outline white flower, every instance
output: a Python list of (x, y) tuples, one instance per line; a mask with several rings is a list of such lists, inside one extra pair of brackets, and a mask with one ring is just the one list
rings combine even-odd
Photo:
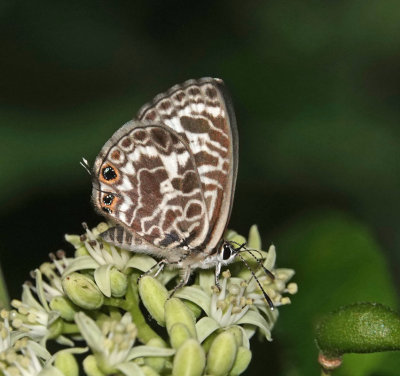
[[(189, 300), (201, 307), (208, 317), (201, 318), (196, 325), (200, 341), (202, 341), (217, 329), (230, 327), (236, 325), (240, 326), (244, 334), (244, 346), (249, 347), (249, 340), (258, 328), (268, 340), (271, 340), (271, 331), (278, 318), (278, 306), (290, 303), (290, 299), (282, 294), (287, 293), (293, 294), (297, 292), (297, 285), (293, 283), (287, 285), (288, 280), (294, 275), (294, 271), (290, 269), (275, 269), (276, 252), (274, 246), (270, 247), (268, 252), (260, 250), (261, 243), (258, 231), (256, 226), (252, 226), (249, 236), (248, 248), (246, 248), (229, 268), (233, 273), (227, 270), (222, 273), (221, 290), (214, 286), (214, 271), (200, 271), (198, 285), (186, 286), (176, 293), (177, 297)], [(239, 245), (246, 244), (246, 239), (230, 230), (225, 236), (227, 240)], [(275, 307), (273, 311), (264, 296), (265, 292)]]
[(133, 347), (136, 339), (137, 329), (132, 320), (130, 313), (125, 313), (119, 321), (114, 319), (103, 320), (99, 327), (96, 322), (82, 312), (75, 314), (75, 321), (79, 328), (82, 335), (95, 356), (98, 363), (97, 366), (107, 374), (114, 373), (118, 370), (124, 374), (129, 375), (135, 375), (140, 374), (139, 366), (133, 362), (133, 359), (150, 356), (170, 356), (174, 354), (175, 350), (163, 348), (146, 346), (139, 346)]
[[(40, 293), (37, 288), (37, 287), (33, 285), (28, 285), (37, 295), (42, 293), (47, 302), (51, 302), (52, 299), (56, 297), (65, 296), (62, 288), (61, 277), (64, 271), (73, 259), (65, 257), (65, 251), (60, 250), (55, 253), (50, 253), (49, 256), (52, 262), (45, 262), (39, 267), (40, 273), (39, 277), (37, 271), (32, 272), (32, 277), (36, 279), (40, 278), (41, 279), (40, 283), (42, 291)], [(43, 281), (43, 276), (47, 278)]]
[(36, 269), (36, 291), (39, 301), (35, 299), (31, 292), (31, 289), (26, 282), (23, 286), (23, 291), (21, 300), (14, 300), (10, 303), (14, 309), (9, 312), (9, 318), (13, 327), (19, 336), (25, 335), (44, 346), (48, 338), (54, 338), (59, 343), (71, 346), (74, 342), (61, 335), (62, 327), (62, 322), (59, 318), (59, 312), (51, 310), (47, 302), (45, 295), (40, 271)]

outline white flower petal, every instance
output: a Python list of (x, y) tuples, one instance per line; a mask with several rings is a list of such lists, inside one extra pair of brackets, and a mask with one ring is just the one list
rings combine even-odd
[(267, 339), (267, 340), (272, 341), (271, 333), (270, 330), (270, 326), (266, 320), (265, 320), (261, 314), (255, 311), (249, 310), (243, 318), (236, 323), (239, 324), (250, 324), (259, 327)]
[(220, 328), (220, 327), (217, 322), (213, 319), (209, 317), (204, 317), (198, 321), (195, 326), (196, 326), (197, 337), (199, 342), (201, 343), (210, 335), (216, 330)]
[(213, 285), (214, 287), (215, 283), (215, 273), (211, 270), (204, 270), (199, 273), (199, 284), (203, 289), (206, 292), (210, 292)]
[(175, 295), (180, 298), (189, 300), (190, 301), (201, 307), (206, 314), (206, 315), (210, 316), (210, 305), (211, 301), (210, 296), (201, 289), (201, 288), (193, 286), (186, 286), (177, 291)]
[(268, 255), (265, 261), (264, 260), (264, 265), (266, 269), (272, 271), (275, 265), (276, 259), (276, 250), (274, 245), (269, 246)]
[(92, 319), (82, 312), (75, 313), (75, 321), (82, 335), (85, 339), (89, 347), (93, 350), (99, 352), (103, 352), (104, 350), (103, 345), (103, 341), (104, 337), (100, 329), (97, 325)]
[(136, 346), (130, 350), (127, 359), (130, 360), (141, 357), (158, 357), (163, 356), (168, 357), (174, 355), (175, 351), (174, 349), (162, 348), (158, 347), (146, 346), (142, 345), (144, 346)]
[(106, 297), (110, 297), (111, 295), (111, 281), (110, 272), (113, 265), (109, 264), (107, 265), (103, 265), (97, 268), (96, 269), (94, 273), (94, 278), (96, 283), (100, 290)]
[(144, 372), (142, 370), (136, 363), (132, 362), (123, 362), (125, 363), (121, 363), (115, 367), (121, 372), (121, 373), (127, 376), (145, 376)]
[(125, 267), (126, 269), (130, 267), (133, 268), (146, 272), (147, 271), (157, 263), (154, 259), (149, 256), (142, 254), (135, 254), (134, 256), (130, 258)]
[(95, 269), (100, 265), (90, 256), (80, 256), (70, 262), (66, 269), (64, 271), (63, 275), (67, 275), (72, 273), (73, 272), (85, 269)]

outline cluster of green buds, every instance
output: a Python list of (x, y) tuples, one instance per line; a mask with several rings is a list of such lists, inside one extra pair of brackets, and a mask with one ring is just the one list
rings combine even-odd
[[(219, 289), (215, 285), (213, 270), (202, 270), (196, 273), (191, 284), (180, 289), (171, 298), (171, 292), (179, 279), (179, 270), (168, 267), (156, 277), (145, 273), (158, 262), (147, 255), (134, 253), (120, 249), (103, 241), (99, 235), (109, 227), (103, 222), (93, 229), (86, 228), (83, 235), (67, 235), (66, 240), (75, 247), (75, 254), (69, 258), (63, 250), (50, 255), (51, 261), (43, 264), (31, 274), (35, 283), (24, 283), (21, 300), (13, 300), (11, 310), (2, 310), (0, 320), (0, 376), (25, 376), (36, 375), (77, 376), (84, 373), (89, 376), (124, 375), (152, 376), (163, 375), (239, 375), (245, 371), (251, 359), (250, 339), (258, 330), (267, 340), (271, 340), (271, 331), (278, 318), (278, 307), (290, 303), (289, 295), (297, 292), (297, 284), (289, 282), (294, 273), (293, 269), (275, 269), (276, 252), (273, 246), (263, 252), (257, 226), (252, 227), (247, 240), (233, 231), (227, 231), (225, 238), (235, 244), (247, 243), (248, 252), (222, 272)], [(56, 341), (62, 349), (54, 354), (49, 353), (48, 343)], [(271, 310), (264, 297), (266, 292), (276, 308)]]

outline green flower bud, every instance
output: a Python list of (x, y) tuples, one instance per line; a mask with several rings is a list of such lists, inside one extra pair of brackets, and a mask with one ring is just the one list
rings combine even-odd
[(202, 309), (196, 304), (191, 301), (187, 300), (184, 300), (185, 305), (191, 310), (194, 315), (194, 316), (196, 319), (200, 317), (202, 313)]
[(210, 335), (202, 342), (202, 346), (205, 352), (208, 353), (215, 338), (220, 332), (220, 330), (216, 330)]
[(243, 333), (239, 326), (230, 326), (226, 331), (232, 333), (234, 336), (237, 347), (242, 346), (243, 342)]
[(145, 365), (141, 367), (140, 367), (143, 372), (145, 376), (159, 376), (159, 373), (158, 373), (152, 368), (149, 366)]
[(121, 297), (125, 295), (127, 289), (128, 281), (127, 277), (125, 274), (114, 268), (113, 267), (110, 271), (110, 276), (111, 292), (112, 296), (117, 297)]
[(54, 321), (54, 323), (53, 321), (49, 327), (50, 334), (48, 338), (51, 339), (57, 338), (60, 334), (61, 335), (63, 328), (63, 322), (61, 318), (59, 318)]
[[(144, 361), (147, 366), (151, 367), (151, 368), (155, 375), (157, 375), (157, 373), (161, 373), (164, 370), (167, 358), (165, 357), (149, 357), (144, 357)], [(165, 348), (167, 347), (164, 341), (160, 338), (152, 338), (147, 342), (146, 346)], [(145, 374), (147, 375), (146, 371)]]
[(232, 368), (229, 374), (231, 376), (236, 376), (242, 374), (247, 368), (251, 360), (252, 356), (252, 354), (250, 350), (242, 346), (238, 348), (237, 354)]
[(70, 353), (66, 351), (62, 351), (58, 353), (57, 353), (55, 357), (55, 359), (54, 366), (62, 372), (64, 376), (79, 376), (79, 369), (78, 364), (74, 356)]
[(79, 310), (70, 300), (63, 296), (55, 296), (50, 302), (50, 307), (51, 309), (59, 312), (61, 317), (65, 320), (68, 321), (73, 321), (75, 313)]
[(171, 344), (174, 349), (178, 349), (187, 339), (192, 338), (191, 334), (189, 330), (185, 324), (181, 323), (176, 323), (170, 328), (169, 332), (170, 340)]
[(107, 376), (98, 368), (97, 363), (97, 361), (94, 355), (90, 355), (86, 357), (83, 362), (83, 367), (86, 374), (86, 375), (91, 376)]
[(145, 275), (140, 279), (139, 284), (139, 293), (143, 303), (148, 311), (151, 315), (161, 326), (165, 326), (165, 312), (164, 305), (168, 298), (168, 292), (164, 286), (160, 282), (154, 278), (150, 276)]
[(189, 331), (191, 337), (196, 339), (197, 337), (196, 329), (195, 324), (195, 320), (194, 316), (192, 312), (180, 299), (176, 298), (172, 298), (167, 300), (165, 304), (165, 316), (166, 326), (169, 333), (172, 326), (177, 323), (181, 323), (185, 325)]
[(90, 310), (97, 309), (102, 306), (104, 299), (103, 295), (95, 283), (86, 275), (74, 272), (67, 276), (62, 280), (62, 284), (64, 291), (70, 300), (78, 306), (82, 308)]
[(225, 375), (230, 371), (233, 365), (236, 358), (237, 351), (237, 347), (234, 335), (228, 331), (224, 331), (217, 336), (214, 340), (208, 353), (207, 362), (207, 371), (208, 373), (216, 376)]
[(198, 376), (202, 375), (205, 365), (205, 355), (204, 351), (200, 345), (196, 340), (192, 339), (188, 339), (178, 350), (174, 358), (172, 373), (173, 376)]

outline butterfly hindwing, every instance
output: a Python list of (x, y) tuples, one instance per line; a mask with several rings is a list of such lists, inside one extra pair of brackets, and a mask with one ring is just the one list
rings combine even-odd
[(104, 235), (104, 239), (124, 247), (168, 257), (168, 249), (175, 248), (195, 248), (204, 242), (209, 231), (209, 222), (200, 179), (192, 152), (186, 142), (174, 130), (162, 125), (131, 121), (118, 130), (104, 146), (96, 160), (94, 170), (94, 176), (98, 185), (94, 184), (93, 199), (96, 207), (119, 225), (109, 231)]

